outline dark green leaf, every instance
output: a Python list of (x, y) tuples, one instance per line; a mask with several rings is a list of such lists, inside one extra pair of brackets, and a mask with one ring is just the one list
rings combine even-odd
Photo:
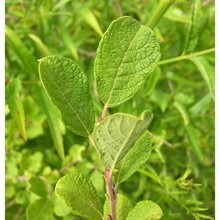
[(90, 135), (93, 130), (94, 126), (94, 113), (92, 99), (89, 93), (88, 81), (85, 75), (79, 67), (72, 60), (62, 57), (54, 56), (50, 56), (44, 58), (40, 60), (39, 67), (40, 77), (42, 82), (52, 101), (57, 106), (61, 113), (64, 121), (67, 127), (75, 133), (81, 136), (86, 136)]

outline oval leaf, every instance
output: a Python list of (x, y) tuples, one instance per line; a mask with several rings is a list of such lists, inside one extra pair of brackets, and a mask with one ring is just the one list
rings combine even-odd
[(54, 56), (50, 56), (44, 58), (40, 60), (39, 67), (40, 76), (41, 80), (53, 103), (57, 106), (61, 113), (64, 121), (67, 127), (75, 133), (81, 136), (88, 136), (93, 131), (94, 125), (94, 112), (92, 100), (89, 91), (88, 81), (85, 75), (79, 67), (74, 62), (69, 59), (62, 57)]
[(53, 214), (52, 205), (50, 201), (44, 198), (39, 200), (38, 200), (33, 203), (32, 203), (27, 207), (26, 214), (27, 220), (52, 220), (54, 219)]
[(83, 216), (89, 219), (98, 219), (96, 220), (102, 219), (102, 204), (99, 198), (95, 188), (90, 180), (85, 177), (81, 174), (76, 173), (72, 173), (64, 176), (57, 182), (55, 190), (56, 194), (65, 202), (68, 207), (70, 207), (73, 213), (78, 215)]
[(143, 120), (137, 118), (131, 115), (120, 113), (111, 116), (106, 118), (103, 122), (98, 125), (94, 133), (95, 146), (97, 150), (101, 157), (102, 161), (105, 166), (113, 171), (117, 165), (128, 153), (138, 140), (146, 131), (153, 117), (153, 115), (149, 112), (145, 112)]
[(129, 99), (138, 91), (142, 84), (146, 79), (148, 75), (152, 72), (160, 58), (160, 47), (152, 30), (142, 25), (136, 20), (130, 17), (126, 16), (113, 21), (101, 39), (97, 52), (97, 56), (95, 61), (94, 68), (97, 90), (101, 99), (109, 108), (120, 104)]
[(159, 205), (149, 200), (145, 200), (138, 203), (137, 204), (130, 212), (127, 217), (126, 220), (156, 220), (160, 219), (162, 215), (162, 211)]

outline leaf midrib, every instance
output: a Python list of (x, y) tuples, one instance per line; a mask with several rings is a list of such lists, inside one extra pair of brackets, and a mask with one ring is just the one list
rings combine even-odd
[(118, 76), (119, 72), (120, 69), (125, 57), (125, 55), (129, 49), (130, 47), (130, 46), (137, 35), (137, 34), (139, 31), (141, 27), (141, 24), (139, 28), (137, 31), (130, 42), (125, 52), (124, 53), (123, 57), (120, 64), (119, 65), (118, 70), (114, 79), (111, 90), (110, 91), (109, 95), (107, 99), (107, 100), (106, 104), (107, 106), (110, 101), (112, 93), (115, 87), (116, 80)]
[[(50, 71), (48, 71), (55, 83), (59, 91), (65, 100), (72, 110), (79, 120), (85, 129), (89, 136), (90, 135), (91, 135), (87, 128), (83, 122), (75, 111), (71, 104), (69, 103), (65, 95), (63, 94), (58, 85), (52, 74), (51, 75)], [(41, 63), (40, 64), (41, 66)]]
[(113, 173), (114, 169), (114, 168), (120, 155), (121, 155), (122, 150), (123, 150), (132, 134), (138, 122), (139, 121), (137, 121), (129, 134), (123, 143), (121, 147), (116, 155), (115, 160), (114, 159), (113, 163), (111, 167), (111, 170)]

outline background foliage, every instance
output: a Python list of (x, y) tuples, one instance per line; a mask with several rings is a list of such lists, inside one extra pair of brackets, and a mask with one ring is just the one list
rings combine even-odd
[[(6, 120), (6, 169), (5, 181), (6, 191), (6, 219), (43, 219), (84, 219), (71, 214), (68, 209), (54, 194), (54, 187), (59, 178), (65, 174), (76, 170), (89, 176), (104, 202), (103, 192), (105, 189), (103, 176), (103, 168), (97, 154), (87, 139), (77, 136), (64, 127), (58, 111), (52, 110), (48, 99), (40, 85), (36, 61), (46, 55), (59, 55), (69, 57), (79, 64), (87, 75), (94, 97), (96, 116), (100, 116), (103, 106), (97, 97), (93, 80), (93, 67), (96, 50), (102, 34), (113, 20), (123, 15), (133, 16), (143, 24), (147, 24), (159, 1), (151, 0), (118, 1), (114, 0), (104, 1), (92, 0), (88, 1), (56, 0), (6, 0), (6, 104), (5, 108)], [(159, 204), (163, 211), (163, 219), (211, 219), (214, 215), (214, 118), (214, 54), (212, 49), (215, 45), (214, 38), (214, 1), (190, 1), (178, 0), (165, 14), (154, 30), (160, 43), (162, 56), (158, 66), (139, 92), (130, 100), (115, 108), (109, 110), (108, 114), (119, 112), (129, 113), (139, 116), (146, 108), (154, 113), (154, 118), (149, 128), (153, 138), (153, 151), (147, 163), (125, 182), (120, 185), (119, 193), (127, 195), (133, 205), (143, 199), (149, 199)], [(200, 51), (205, 51), (204, 55), (196, 56)], [(168, 58), (181, 57), (167, 62)], [(195, 55), (188, 56), (191, 52)], [(198, 8), (193, 7), (196, 3)]]

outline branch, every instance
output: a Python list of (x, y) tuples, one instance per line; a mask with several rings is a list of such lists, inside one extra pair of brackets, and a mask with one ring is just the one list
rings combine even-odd
[(73, 166), (79, 162), (79, 160), (74, 160), (68, 164), (64, 167), (59, 170), (58, 173), (61, 174), (67, 170), (69, 168)]
[(160, 0), (160, 1), (158, 5), (150, 19), (148, 23), (147, 24), (148, 27), (152, 29), (154, 28), (163, 16), (164, 14), (175, 1), (176, 0)]
[(116, 220), (116, 192), (113, 186), (112, 179), (112, 171), (109, 171), (111, 170), (105, 168), (104, 179), (105, 177), (107, 192), (109, 197), (110, 205), (111, 215), (108, 216), (108, 220)]
[(212, 48), (198, 52), (186, 55), (183, 55), (168, 59), (160, 61), (158, 64), (158, 65), (162, 65), (171, 63), (180, 61), (184, 60), (189, 59), (191, 55), (198, 56), (204, 55), (210, 53), (214, 52), (215, 50), (215, 48)]

